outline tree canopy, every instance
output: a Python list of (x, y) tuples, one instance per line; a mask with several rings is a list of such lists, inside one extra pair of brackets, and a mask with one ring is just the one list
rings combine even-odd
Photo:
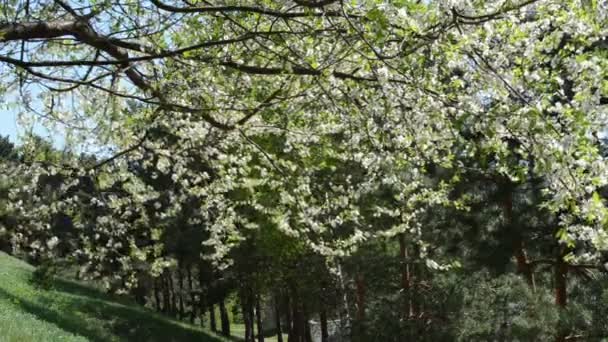
[[(14, 97), (25, 115), (66, 134), (69, 144), (90, 143), (110, 150), (95, 157), (35, 155), (2, 165), (21, 175), (8, 195), (7, 211), (14, 218), (12, 242), (36, 255), (72, 255), (85, 273), (111, 284), (120, 276), (124, 287), (135, 287), (143, 272), (157, 278), (176, 265), (194, 265), (203, 260), (199, 275), (210, 266), (213, 280), (226, 288), (236, 280), (241, 300), (253, 310), (255, 299), (249, 292), (277, 292), (277, 278), (291, 284), (294, 266), (327, 280), (325, 287), (344, 292), (339, 279), (351, 278), (357, 309), (356, 322), (382, 321), (381, 310), (365, 318), (364, 288), (368, 286), (388, 297), (395, 285), (407, 294), (407, 315), (423, 312), (411, 293), (420, 293), (431, 274), (480, 265), (504, 272), (511, 260), (534, 294), (541, 264), (555, 268), (556, 304), (565, 307), (566, 274), (600, 267), (608, 245), (605, 144), (608, 97), (608, 2), (591, 0), (401, 1), (353, 0), (234, 1), (30, 0), (5, 2), (0, 5), (0, 90), (6, 99)], [(370, 251), (399, 262), (386, 268), (403, 275), (400, 286), (368, 279), (376, 266), (387, 261)], [(322, 300), (307, 308), (305, 298), (319, 293), (295, 286), (284, 290), (300, 302), (291, 317), (322, 310)], [(246, 276), (248, 269), (275, 270), (270, 278)]]

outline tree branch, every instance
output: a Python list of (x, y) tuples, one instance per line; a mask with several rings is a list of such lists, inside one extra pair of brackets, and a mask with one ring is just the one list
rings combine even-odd
[[(229, 13), (234, 12), (255, 13), (280, 18), (295, 18), (302, 17), (325, 16), (340, 16), (340, 13), (334, 11), (320, 12), (309, 11), (307, 12), (283, 12), (261, 7), (249, 6), (225, 5), (227, 6), (180, 7), (169, 5), (158, 0), (150, 0), (155, 6), (167, 12), (180, 13)], [(337, 0), (323, 0), (318, 3), (329, 3), (334, 2)], [(299, 1), (303, 3), (309, 3), (309, 1)], [(321, 6), (309, 6), (308, 7), (323, 7)]]

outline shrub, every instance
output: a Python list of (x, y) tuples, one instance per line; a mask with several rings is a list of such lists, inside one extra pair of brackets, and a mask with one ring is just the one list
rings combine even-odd
[(31, 282), (37, 287), (47, 290), (53, 287), (53, 280), (57, 273), (57, 267), (51, 262), (47, 261), (40, 264), (32, 274)]

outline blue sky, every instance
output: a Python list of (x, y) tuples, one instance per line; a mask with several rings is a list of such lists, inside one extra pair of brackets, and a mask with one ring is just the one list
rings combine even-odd
[[(10, 141), (18, 144), (20, 139), (20, 135), (24, 132), (22, 127), (20, 127), (17, 121), (17, 116), (18, 112), (16, 110), (3, 108), (0, 107), (0, 136), (9, 136)], [(61, 148), (64, 146), (64, 139), (60, 136), (49, 136), (49, 132), (40, 125), (34, 125), (34, 132), (39, 135), (45, 138), (51, 138), (51, 139), (56, 147)]]
[[(19, 125), (17, 118), (19, 113), (18, 102), (17, 95), (13, 92), (9, 92), (1, 94), (0, 101), (0, 136), (8, 136), (11, 142), (19, 144), (20, 138), (24, 132), (24, 128)], [(39, 124), (34, 124), (33, 132), (42, 137), (52, 140), (54, 145), (60, 148), (64, 145), (64, 140), (62, 136), (52, 135), (44, 127)], [(34, 102), (33, 106), (36, 106), (36, 102)]]
[(16, 142), (18, 137), (18, 129), (16, 119), (16, 112), (12, 110), (0, 109), (0, 136), (4, 136), (8, 135), (10, 137), (11, 141)]

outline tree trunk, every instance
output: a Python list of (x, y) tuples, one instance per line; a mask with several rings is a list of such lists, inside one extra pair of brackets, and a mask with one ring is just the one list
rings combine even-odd
[(249, 289), (248, 294), (248, 311), (249, 311), (248, 315), (250, 319), (249, 320), (250, 327), (249, 329), (250, 333), (250, 337), (249, 338), (251, 342), (255, 342), (255, 314), (254, 310), (255, 302), (252, 289)]
[(302, 321), (301, 314), (299, 310), (293, 302), (292, 304), (293, 329), (291, 337), (290, 335), (288, 341), (289, 342), (303, 342), (303, 338), (304, 328), (302, 325)]
[(281, 321), (280, 299), (280, 298), (277, 294), (274, 301), (275, 319), (277, 338), (277, 342), (283, 342), (282, 330)]
[(404, 296), (404, 309), (402, 315), (403, 319), (414, 316), (413, 309), (413, 305), (411, 295), (411, 282), (410, 269), (408, 257), (408, 251), (405, 240), (405, 234), (401, 233), (399, 236), (400, 256), (402, 269), (401, 276), (401, 284)]
[(567, 263), (563, 260), (563, 256), (559, 255), (556, 261), (555, 272), (555, 303), (561, 308), (565, 308), (567, 304), (567, 277), (568, 267)]
[(343, 272), (342, 271), (341, 262), (338, 260), (336, 263), (338, 271), (338, 279), (340, 287), (341, 294), (342, 300), (342, 310), (339, 311), (339, 318), (342, 326), (345, 322), (352, 326), (351, 322), (350, 311), (350, 306), (348, 296), (348, 292), (345, 284)]
[(503, 213), (505, 222), (504, 223), (506, 229), (512, 233), (513, 239), (513, 252), (516, 260), (517, 272), (524, 277), (529, 286), (535, 291), (535, 282), (532, 268), (529, 262), (525, 251), (523, 239), (520, 232), (515, 230), (513, 216), (513, 190), (512, 192), (513, 185), (509, 182), (505, 187), (506, 194), (503, 203)]
[(513, 244), (514, 252), (516, 260), (518, 273), (522, 274), (526, 280), (526, 281), (532, 288), (535, 292), (535, 282), (532, 270), (528, 261), (525, 251), (523, 242), (521, 238), (517, 238)]
[(356, 290), (357, 312), (357, 320), (362, 323), (365, 319), (365, 299), (366, 291), (365, 280), (363, 275), (359, 273), (356, 276), (355, 282), (356, 284)]
[(356, 324), (353, 325), (354, 341), (367, 341), (365, 330), (365, 309), (366, 289), (365, 280), (363, 274), (357, 273), (355, 277), (355, 297), (357, 309), (356, 314)]
[[(430, 285), (430, 281), (427, 277), (427, 270), (422, 264), (418, 264), (418, 266), (416, 267), (414, 283), (415, 287), (414, 292), (417, 299), (418, 299), (416, 307), (414, 309), (418, 317), (425, 317), (425, 301), (426, 303), (425, 292), (422, 288), (422, 282), (426, 280), (426, 284)], [(419, 253), (419, 251), (416, 252)]]
[(312, 340), (311, 327), (310, 328), (309, 317), (306, 309), (304, 306), (303, 310), (304, 328), (304, 338), (305, 342), (313, 342)]
[(171, 316), (175, 318), (176, 316), (177, 318), (177, 298), (174, 285), (172, 274), (172, 272), (168, 272), (168, 276), (169, 290), (171, 297), (171, 302), (170, 300), (171, 306)]
[(245, 329), (245, 342), (255, 342), (254, 333), (254, 321), (253, 304), (251, 298), (250, 290), (243, 285), (244, 288), (241, 288), (240, 292), (241, 302), (241, 307)]
[(177, 270), (178, 272), (178, 287), (179, 294), (178, 292), (179, 310), (179, 319), (181, 320), (185, 318), (184, 297), (183, 299), (184, 287), (184, 282), (182, 269), (180, 264)]
[(284, 307), (286, 320), (286, 327), (288, 335), (288, 342), (289, 342), (293, 341), (294, 337), (293, 338), (294, 332), (294, 325), (292, 313), (291, 304), (292, 300), (287, 292), (285, 295)]
[(190, 315), (190, 324), (194, 324), (197, 312), (196, 297), (194, 293), (193, 282), (192, 274), (190, 265), (188, 265), (186, 269), (187, 271), (188, 288), (190, 292), (190, 304), (191, 308)]
[(211, 329), (215, 323), (211, 324), (211, 318), (213, 310), (208, 308), (207, 293), (206, 281), (209, 281), (205, 277), (205, 270), (203, 262), (198, 262), (198, 280), (200, 293), (199, 294), (200, 321), (202, 327), (204, 324), (204, 318), (207, 311), (209, 310), (210, 314), (210, 319)]
[(243, 304), (242, 302), (242, 310), (243, 318), (245, 329), (245, 342), (253, 342), (253, 334), (251, 322), (252, 321), (252, 317), (250, 317), (249, 308), (248, 310), (248, 305), (245, 301)]
[(222, 335), (228, 337), (231, 335), (230, 328), (230, 323), (227, 311), (225, 304), (225, 297), (224, 299), (223, 297), (219, 303), (220, 313), (221, 327), (221, 331)]
[(201, 327), (204, 327), (205, 325), (205, 317), (207, 310), (207, 306), (205, 298), (205, 297), (202, 293), (200, 294), (199, 295), (199, 299), (198, 301), (200, 317), (200, 323)]
[(305, 320), (303, 311), (301, 307), (301, 303), (297, 294), (294, 289), (291, 304), (292, 311), (293, 329), (293, 334), (289, 338), (288, 342), (305, 342), (305, 331), (306, 329), (305, 324)]
[(257, 329), (257, 334), (258, 342), (264, 342), (263, 328), (262, 319), (261, 308), (260, 299), (259, 295), (255, 297), (255, 310)]
[(161, 301), (160, 296), (159, 283), (158, 285), (159, 280), (158, 278), (154, 278), (153, 288), (154, 294), (156, 311), (159, 312), (161, 312)]
[(133, 287), (130, 292), (131, 294), (134, 298), (137, 304), (142, 305), (140, 306), (145, 306), (147, 302), (146, 297), (148, 293), (148, 289), (146, 280), (149, 278), (145, 277), (141, 274), (137, 274), (136, 277), (137, 277), (136, 282), (136, 286)]
[(210, 328), (212, 332), (217, 332), (217, 327), (215, 309), (215, 305), (213, 304), (211, 304), (208, 306), (209, 312)]
[[(568, 265), (564, 260), (564, 256), (568, 253), (562, 253), (560, 252), (557, 257), (555, 261), (555, 280), (554, 278), (555, 286), (555, 302), (558, 307), (560, 312), (566, 308), (567, 304), (567, 281)], [(566, 337), (568, 333), (563, 327), (562, 322), (559, 322), (557, 328), (556, 342), (561, 342), (566, 341)]]
[(329, 337), (328, 330), (327, 314), (325, 308), (326, 307), (323, 307), (320, 312), (320, 320), (321, 338), (321, 342), (328, 342)]
[(167, 276), (166, 274), (166, 270), (161, 277), (163, 286), (163, 307), (162, 312), (166, 314), (170, 314), (171, 310), (170, 305), (171, 307), (170, 300), (170, 294)]

